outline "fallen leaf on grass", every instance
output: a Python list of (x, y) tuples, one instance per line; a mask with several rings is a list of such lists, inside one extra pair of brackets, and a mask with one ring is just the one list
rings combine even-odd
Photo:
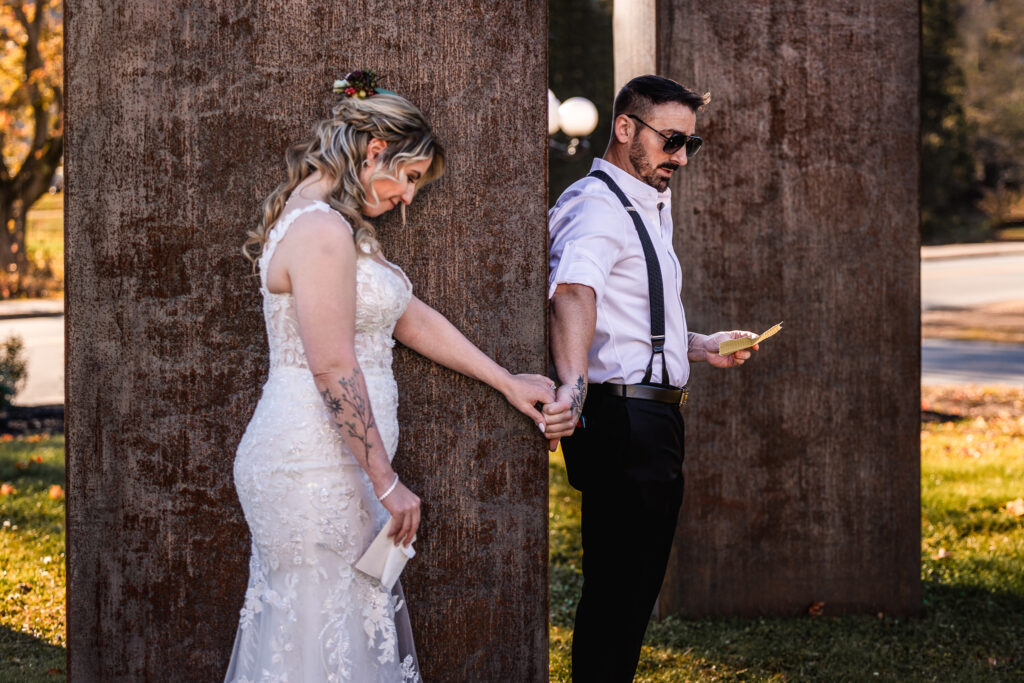
[(17, 461), (15, 465), (16, 469), (23, 470), (27, 469), (29, 467), (29, 463), (26, 461)]
[(932, 559), (939, 560), (948, 559), (952, 557), (952, 554), (943, 547), (939, 549), (939, 550), (936, 554), (932, 556)]
[(8, 483), (0, 484), (0, 496), (12, 495), (16, 493), (16, 489), (12, 485)]
[(65, 494), (63, 489), (59, 484), (55, 484), (50, 487), (48, 495), (50, 499), (56, 500), (60, 500), (64, 498)]
[(808, 609), (808, 614), (812, 617), (818, 617), (823, 615), (825, 602), (814, 602)]
[(1005, 506), (1006, 511), (1011, 514), (1018, 517), (1024, 516), (1024, 498), (1018, 498), (1018, 499), (1008, 502)]
[(44, 458), (40, 455), (36, 455), (33, 459), (35, 463), (42, 463)]
[(61, 675), (64, 673), (61, 669), (54, 667), (55, 668), (51, 668), (46, 671), (46, 675)]
[(4, 433), (6, 434), (0, 435), (0, 441), (7, 442), (13, 441), (15, 437), (11, 434)]

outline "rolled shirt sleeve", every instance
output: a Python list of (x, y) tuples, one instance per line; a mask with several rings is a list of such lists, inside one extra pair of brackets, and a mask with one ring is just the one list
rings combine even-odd
[(602, 299), (610, 272), (625, 245), (622, 216), (623, 206), (614, 204), (615, 197), (588, 192), (594, 181), (603, 187), (600, 180), (589, 179), (579, 190), (565, 193), (549, 214), (550, 247), (549, 266), (549, 300), (559, 284), (580, 284), (593, 288), (598, 303)]

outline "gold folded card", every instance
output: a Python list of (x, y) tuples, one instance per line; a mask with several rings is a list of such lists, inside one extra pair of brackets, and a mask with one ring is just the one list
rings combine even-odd
[(782, 322), (780, 322), (756, 338), (743, 337), (720, 342), (718, 355), (729, 355), (741, 350), (749, 348), (763, 341), (779, 332), (782, 327)]

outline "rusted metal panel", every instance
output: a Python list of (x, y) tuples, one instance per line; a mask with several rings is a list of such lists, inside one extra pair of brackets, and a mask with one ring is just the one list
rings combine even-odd
[[(421, 106), (449, 150), (449, 173), (412, 205), (406, 226), (391, 216), (379, 228), (388, 257), (406, 268), (420, 297), (449, 316), (475, 342), (513, 371), (545, 371), (546, 193), (546, 3), (458, 2), (195, 1), (126, 3), (70, 0), (65, 4), (68, 117), (67, 159), (68, 643), (71, 680), (218, 680), (226, 666), (247, 579), (248, 536), (232, 484), (233, 454), (259, 394), (268, 363), (257, 284), (238, 248), (259, 215), (259, 203), (283, 176), (283, 149), (326, 113), (330, 84), (351, 68), (377, 68), (385, 84)], [(426, 680), (546, 680), (546, 458), (538, 430), (488, 388), (398, 351), (402, 441), (396, 467), (425, 503), (417, 557), (404, 578)]]
[(695, 366), (687, 411), (686, 492), (676, 546), (662, 596), (662, 611), (692, 614), (797, 614), (822, 601), (826, 614), (861, 611), (913, 614), (920, 606), (918, 110), (918, 3), (905, 0), (871, 2), (731, 1), (711, 3), (665, 0), (659, 3), (659, 66), (662, 73), (712, 95), (712, 102), (697, 122), (707, 144), (674, 188), (675, 245), (685, 272), (683, 297), (693, 331), (745, 328), (760, 331), (783, 319), (786, 326), (743, 369), (724, 371)]

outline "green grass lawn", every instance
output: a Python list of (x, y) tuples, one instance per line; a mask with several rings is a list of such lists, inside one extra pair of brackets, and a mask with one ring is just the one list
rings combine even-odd
[[(694, 620), (671, 618), (650, 625), (636, 678), (637, 682), (720, 681), (1024, 681), (1024, 509), (1018, 517), (1006, 505), (1024, 495), (1024, 417), (1004, 415), (922, 427), (922, 567), (924, 606), (922, 617), (909, 619), (873, 616), (740, 619), (715, 618)], [(579, 496), (568, 484), (560, 455), (550, 456), (550, 668), (552, 681), (569, 681), (569, 653), (574, 605), (580, 587)]]
[[(1009, 503), (1024, 496), (1024, 419), (1015, 413), (922, 427), (922, 574), (924, 582), (924, 610), (921, 618), (905, 619), (878, 616), (692, 620), (673, 618), (651, 624), (638, 672), (637, 681), (1007, 681), (1024, 679), (1024, 515), (1017, 516)], [(58, 436), (0, 440), (0, 480), (16, 490), (0, 498), (0, 681), (57, 681), (64, 677), (64, 501), (49, 498), (50, 487), (64, 482), (64, 440)], [(580, 584), (579, 497), (567, 484), (560, 456), (550, 458), (550, 631), (551, 681), (568, 681), (572, 618)]]
[(44, 194), (31, 208), (26, 219), (26, 249), (30, 259), (44, 259), (62, 262), (64, 250), (63, 201), (63, 193)]
[(0, 437), (0, 481), (15, 490), (4, 494), (8, 489), (0, 489), (0, 634), (0, 682), (54, 681), (64, 678), (65, 609), (64, 522), (64, 499), (50, 497), (51, 486), (64, 486), (64, 440), (63, 435), (51, 437)]

